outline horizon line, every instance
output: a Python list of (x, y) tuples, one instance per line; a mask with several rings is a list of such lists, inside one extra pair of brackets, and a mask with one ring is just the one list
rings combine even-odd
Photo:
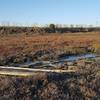
[(45, 23), (47, 24), (40, 23), (42, 24), (38, 23), (32, 23), (34, 24), (25, 23), (17, 23), (5, 22), (1, 22), (0, 25), (0, 27), (4, 27), (2, 26), (9, 27), (49, 27), (50, 24), (54, 24), (55, 26), (62, 27), (100, 27), (100, 24), (99, 23), (93, 24), (69, 24), (65, 23), (67, 24), (55, 23)]

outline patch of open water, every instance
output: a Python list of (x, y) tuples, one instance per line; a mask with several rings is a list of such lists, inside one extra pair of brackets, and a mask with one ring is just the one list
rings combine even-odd
[(21, 64), (18, 64), (15, 66), (22, 67), (20, 66), (25, 67), (38, 68), (40, 68), (44, 66), (46, 66), (50, 67), (51, 66), (52, 67), (57, 65), (55, 64), (63, 64), (65, 62), (73, 62), (81, 59), (92, 58), (96, 58), (96, 54), (83, 54), (81, 55), (76, 55), (66, 56), (59, 59), (60, 60), (49, 62), (51, 61), (39, 61), (31, 62), (29, 61), (25, 63)]

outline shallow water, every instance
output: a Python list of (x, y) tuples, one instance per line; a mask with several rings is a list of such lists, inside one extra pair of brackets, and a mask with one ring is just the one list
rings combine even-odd
[(82, 59), (90, 58), (94, 58), (97, 56), (94, 54), (84, 54), (82, 55), (74, 55), (64, 57), (59, 59), (61, 60), (53, 61), (54, 62), (46, 61), (41, 61), (29, 62), (31, 61), (21, 64), (16, 65), (20, 67), (22, 67), (20, 66), (25, 67), (38, 68), (40, 68), (44, 66), (46, 66), (51, 67), (49, 66), (53, 67), (51, 66), (56, 66), (56, 64), (62, 64), (67, 61), (70, 62), (76, 61)]
[(95, 58), (97, 56), (94, 54), (84, 54), (82, 55), (73, 55), (64, 57), (59, 60), (64, 61), (76, 61), (82, 59), (91, 58)]

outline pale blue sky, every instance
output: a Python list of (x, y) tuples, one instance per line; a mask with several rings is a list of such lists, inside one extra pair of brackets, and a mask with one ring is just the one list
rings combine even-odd
[(20, 23), (24, 24), (27, 23), (31, 24), (35, 23), (44, 24), (54, 23), (69, 24), (96, 24), (97, 20), (99, 23), (100, 19), (100, 0), (0, 0), (0, 22)]

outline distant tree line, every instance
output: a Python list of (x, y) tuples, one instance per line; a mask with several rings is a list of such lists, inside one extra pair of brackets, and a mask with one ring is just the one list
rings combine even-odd
[(73, 25), (72, 25), (69, 27), (59, 27), (53, 24), (50, 24), (48, 28), (46, 28), (44, 29), (48, 31), (46, 32), (53, 33), (64, 33), (73, 32), (71, 33), (78, 32), (89, 32), (96, 31), (100, 31), (100, 27), (91, 27), (93, 26), (85, 27), (79, 26), (73, 27)]
[(100, 27), (91, 27), (93, 26), (85, 27), (79, 26), (73, 27), (73, 25), (72, 25), (69, 27), (65, 26), (65, 27), (54, 25), (56, 24), (50, 24), (49, 26), (41, 27), (33, 26), (35, 27), (23, 27), (19, 26), (21, 27), (15, 26), (0, 26), (0, 34), (16, 34), (21, 33), (32, 34), (41, 33), (39, 34), (50, 33), (67, 33), (72, 32), (70, 33), (83, 32), (91, 32), (100, 31)]

